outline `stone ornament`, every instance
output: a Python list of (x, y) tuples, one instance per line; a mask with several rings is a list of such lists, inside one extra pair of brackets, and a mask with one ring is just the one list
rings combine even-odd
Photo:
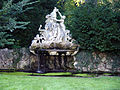
[[(67, 16), (62, 15), (56, 7), (55, 7), (53, 11), (50, 14), (46, 15), (46, 18), (45, 25), (44, 29), (42, 29), (42, 25), (41, 24), (38, 30), (40, 33), (35, 36), (37, 37), (34, 37), (34, 41), (33, 39), (30, 47), (30, 51), (33, 53), (35, 53), (34, 50), (39, 48), (40, 49), (76, 49), (78, 45), (77, 45), (73, 43), (75, 40), (71, 38), (71, 35), (69, 30), (66, 30), (65, 23), (64, 25), (64, 21), (66, 17)], [(60, 18), (58, 21), (57, 17), (57, 13), (60, 17)]]

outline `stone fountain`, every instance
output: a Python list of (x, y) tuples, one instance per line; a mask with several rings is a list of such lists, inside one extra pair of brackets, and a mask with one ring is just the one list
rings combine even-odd
[[(62, 15), (56, 7), (55, 7), (53, 11), (50, 14), (46, 15), (46, 18), (45, 25), (44, 29), (42, 29), (42, 25), (40, 25), (39, 30), (38, 28), (39, 34), (36, 35), (32, 41), (30, 48), (30, 52), (32, 52), (32, 53), (37, 55), (39, 59), (41, 59), (41, 57), (43, 61), (43, 55), (45, 57), (44, 55), (55, 55), (55, 60), (57, 55), (60, 57), (58, 58), (60, 58), (61, 55), (65, 56), (70, 55), (75, 55), (77, 53), (78, 49), (78, 45), (74, 43), (75, 41), (76, 40), (72, 39), (70, 32), (70, 30), (66, 30), (65, 23), (64, 25), (64, 21), (66, 17), (67, 16)], [(39, 65), (41, 60), (39, 60), (38, 61), (38, 72), (40, 72), (40, 65)], [(60, 17), (60, 19), (57, 19), (57, 15), (61, 16)], [(59, 60), (61, 59), (58, 59)]]

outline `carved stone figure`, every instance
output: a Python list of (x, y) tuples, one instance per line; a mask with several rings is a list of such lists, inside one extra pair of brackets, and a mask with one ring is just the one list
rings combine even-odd
[[(38, 33), (32, 42), (31, 46), (30, 47), (31, 52), (32, 52), (36, 49), (38, 48), (47, 49), (53, 48), (66, 49), (73, 49), (74, 46), (74, 50), (76, 48), (74, 43), (72, 42), (74, 41), (71, 36), (70, 33), (70, 32), (68, 29), (67, 31), (64, 23), (64, 21), (66, 17), (60, 13), (58, 9), (55, 7), (53, 11), (50, 14), (46, 15), (45, 27), (44, 28), (46, 29), (42, 29), (41, 30), (42, 26), (41, 24), (38, 31), (41, 33), (39, 35)], [(60, 19), (57, 19), (57, 12), (60, 17)]]

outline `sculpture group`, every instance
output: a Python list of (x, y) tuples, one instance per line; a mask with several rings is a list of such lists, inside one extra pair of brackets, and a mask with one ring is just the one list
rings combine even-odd
[[(46, 29), (42, 29), (42, 25), (40, 25), (39, 30), (40, 33), (36, 35), (37, 36), (33, 38), (35, 39), (33, 40), (31, 45), (30, 48), (31, 52), (34, 52), (34, 50), (39, 48), (42, 49), (75, 49), (76, 47), (77, 46), (73, 43), (75, 40), (71, 38), (71, 35), (69, 30), (66, 30), (65, 23), (64, 25), (64, 21), (66, 17), (67, 16), (62, 15), (56, 7), (55, 7), (53, 11), (50, 14), (46, 15), (45, 27), (44, 28)], [(60, 17), (60, 19), (57, 19), (57, 15), (61, 16)]]

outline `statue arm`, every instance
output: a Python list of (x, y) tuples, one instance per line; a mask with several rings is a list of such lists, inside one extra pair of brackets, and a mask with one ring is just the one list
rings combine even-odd
[(38, 31), (40, 31), (42, 26), (43, 25), (40, 25)]
[(54, 18), (52, 19), (58, 22), (61, 22), (64, 21), (60, 19), (60, 20)]
[(64, 20), (57, 20), (55, 21), (61, 22)]
[(62, 16), (62, 15), (58, 10), (58, 14), (60, 15), (61, 18)]

